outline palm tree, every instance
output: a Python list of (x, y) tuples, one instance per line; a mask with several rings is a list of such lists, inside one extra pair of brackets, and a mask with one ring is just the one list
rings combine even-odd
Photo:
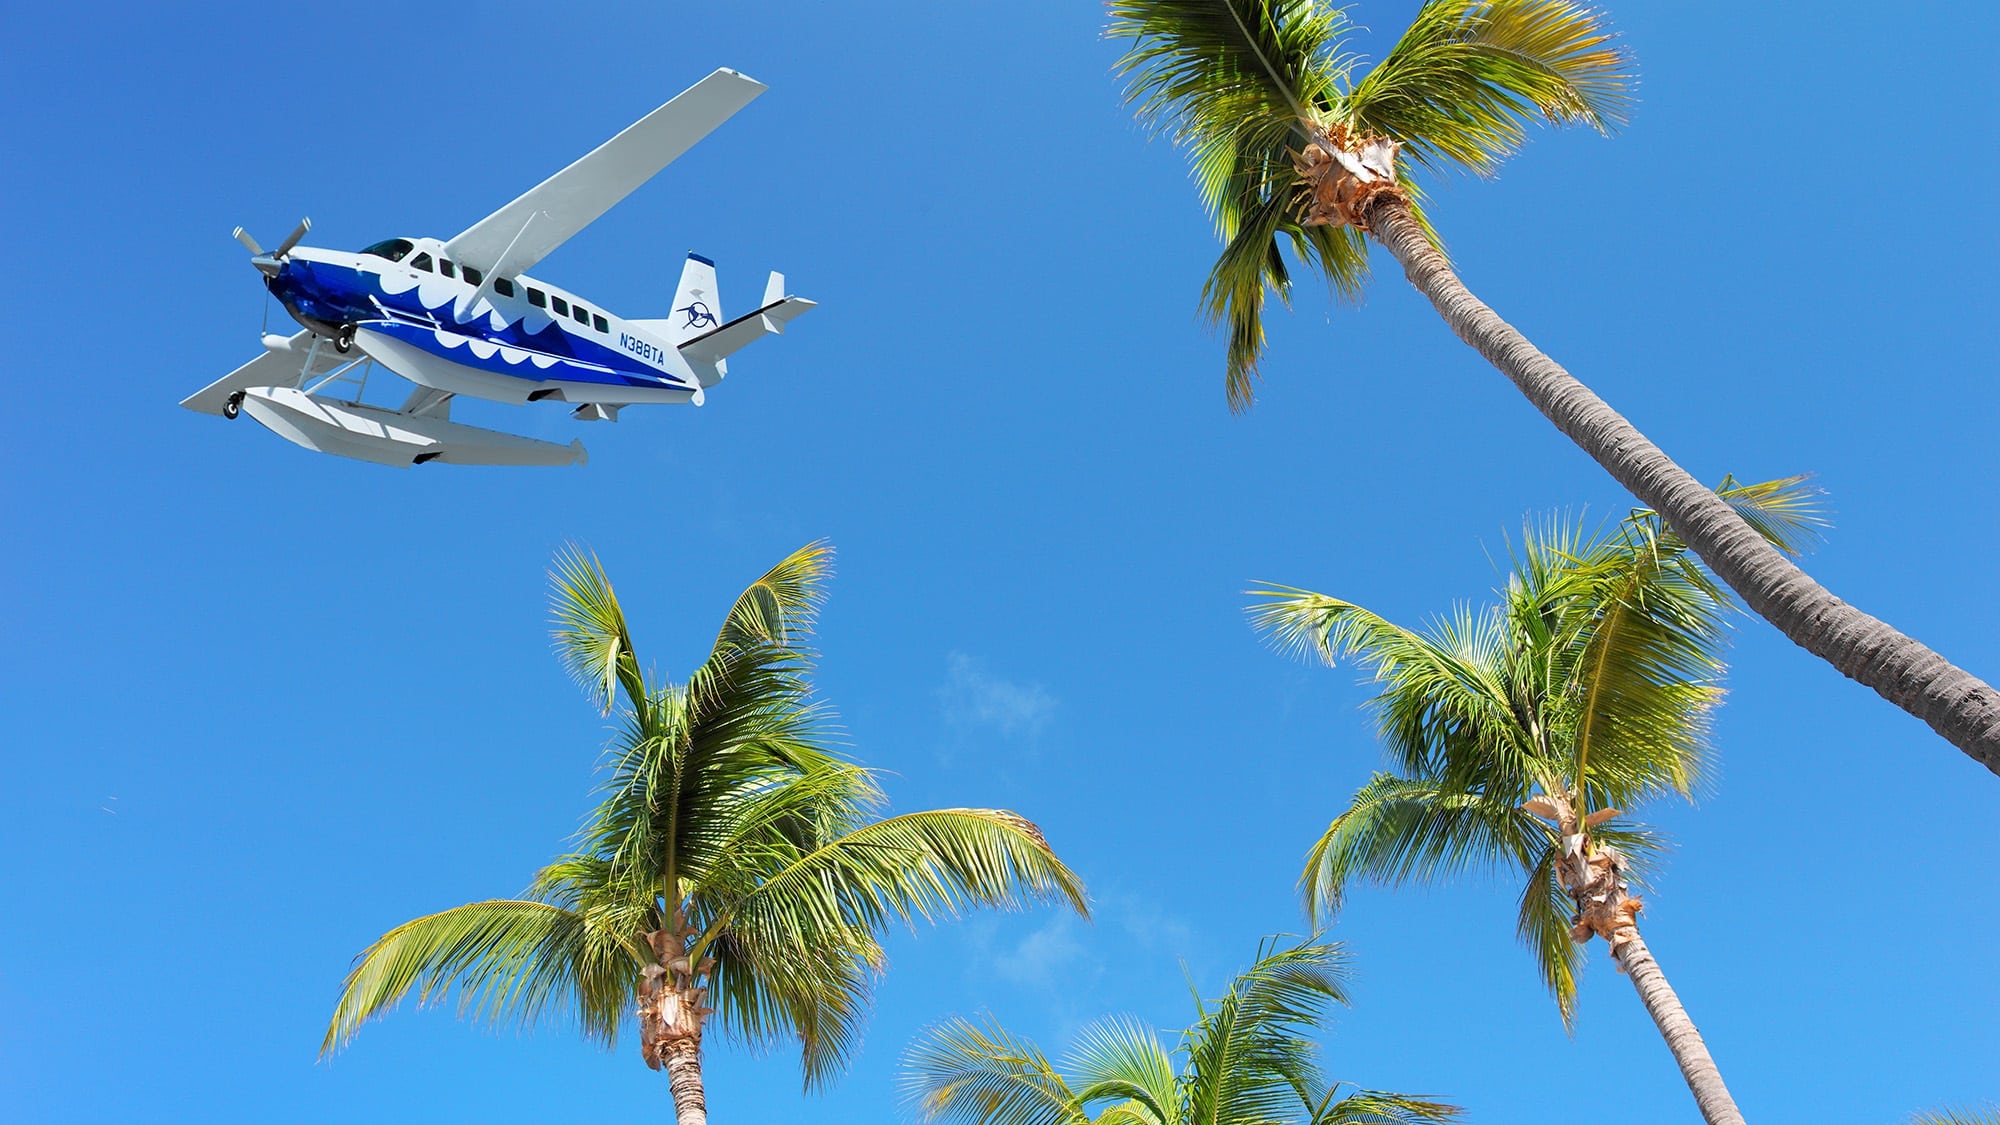
[(1228, 325), (1227, 388), (1232, 407), (1247, 408), (1264, 339), (1263, 314), (1268, 293), (1289, 301), (1290, 269), (1282, 248), (1350, 298), (1364, 288), (1369, 235), (1389, 251), (1454, 331), (1502, 372), (1564, 433), (1667, 522), (1750, 607), (1797, 643), (1916, 716), (1988, 769), (2000, 774), (2000, 694), (1917, 641), (1835, 598), (1599, 398), (1472, 294), (1454, 272), (1423, 212), (1421, 188), (1396, 165), (1402, 155), (1433, 176), (1458, 168), (1489, 176), (1523, 140), (1528, 123), (1587, 124), (1605, 132), (1622, 122), (1630, 100), (1632, 65), (1596, 13), (1564, 0), (1429, 0), (1395, 46), (1367, 73), (1343, 44), (1350, 28), (1343, 10), (1312, 0), (1110, 0), (1109, 36), (1135, 40), (1118, 65), (1142, 118), (1189, 150), (1200, 196), (1225, 244), (1203, 290), (1206, 312)]
[[(1657, 795), (1691, 795), (1703, 776), (1710, 716), (1721, 695), (1719, 654), (1728, 599), (1656, 513), (1636, 512), (1608, 534), (1590, 540), (1559, 520), (1525, 533), (1499, 604), (1477, 612), (1465, 606), (1424, 632), (1402, 628), (1350, 602), (1292, 588), (1266, 587), (1253, 617), (1278, 643), (1332, 661), (1351, 656), (1372, 670), (1381, 690), (1373, 703), (1394, 770), (1374, 774), (1310, 850), (1301, 882), (1310, 914), (1330, 918), (1355, 879), (1391, 884), (1441, 877), (1472, 867), (1514, 868), (1525, 878), (1517, 926), (1568, 1025), (1572, 1018), (1583, 943), (1600, 936), (1639, 992), (1710, 1125), (1742, 1120), (1703, 1041), (1640, 934), (1630, 881), (1659, 840), (1621, 812)], [(1815, 521), (1809, 496), (1797, 479), (1744, 487), (1726, 480), (1717, 493), (1784, 550), (1796, 550), (1810, 537)]]
[(1346, 1003), (1342, 953), (1336, 945), (1311, 941), (1287, 949), (1267, 940), (1256, 963), (1210, 1006), (1197, 997), (1198, 1021), (1180, 1035), (1181, 1068), (1153, 1030), (1129, 1019), (1107, 1019), (1087, 1027), (1060, 1072), (1034, 1043), (1014, 1036), (989, 1018), (983, 1026), (958, 1018), (928, 1030), (906, 1053), (904, 1083), (908, 1101), (923, 1120), (981, 1125), (1377, 1125), (1456, 1120), (1458, 1108), (1428, 1099), (1327, 1083), (1317, 1066), (1308, 1033), (1321, 1022), (1330, 1003)]
[(618, 709), (622, 726), (607, 751), (607, 780), (573, 850), (539, 871), (522, 899), (478, 902), (398, 925), (363, 951), (349, 974), (321, 1050), (329, 1053), (413, 990), (426, 1002), (457, 991), (460, 1013), (485, 1020), (567, 1018), (588, 1038), (610, 1046), (635, 1007), (642, 1059), (667, 1073), (680, 1125), (706, 1122), (700, 1047), (709, 1026), (755, 1046), (797, 1039), (808, 1089), (840, 1070), (857, 1042), (870, 984), (884, 963), (876, 935), (889, 923), (953, 916), (970, 907), (1062, 902), (1086, 914), (1085, 890), (1032, 823), (1008, 811), (950, 808), (876, 819), (883, 796), (869, 772), (826, 749), (823, 711), (812, 699), (810, 634), (830, 560), (830, 549), (815, 543), (791, 555), (742, 593), (731, 608), (710, 654), (682, 685), (660, 681), (642, 670), (615, 593), (595, 557), (565, 552), (552, 576), (557, 648), (565, 664), (605, 713)]

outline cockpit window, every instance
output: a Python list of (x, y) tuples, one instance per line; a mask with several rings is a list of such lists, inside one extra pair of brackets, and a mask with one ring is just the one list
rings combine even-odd
[(433, 271), (433, 263), (431, 255), (427, 253), (421, 253), (411, 260), (411, 267), (428, 272)]
[(415, 247), (411, 241), (403, 239), (390, 239), (373, 244), (363, 249), (360, 253), (383, 258), (392, 262), (401, 262)]
[(454, 263), (447, 259), (439, 259), (439, 271), (443, 276), (450, 277), (455, 277), (455, 268)]

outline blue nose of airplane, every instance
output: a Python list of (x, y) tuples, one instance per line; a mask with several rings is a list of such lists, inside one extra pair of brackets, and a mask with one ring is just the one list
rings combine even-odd
[(292, 258), (274, 260), (275, 271), (268, 270), (259, 262), (259, 269), (265, 271), (267, 288), (295, 318), (316, 331), (324, 331), (327, 327), (352, 324), (379, 314), (371, 305), (365, 279), (352, 267)]

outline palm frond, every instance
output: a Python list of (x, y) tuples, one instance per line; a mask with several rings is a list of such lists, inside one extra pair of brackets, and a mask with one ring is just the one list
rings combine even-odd
[(1620, 536), (1567, 555), (1555, 578), (1534, 593), (1544, 609), (1564, 617), (1564, 629), (1577, 640), (1553, 665), (1558, 677), (1575, 684), (1572, 784), (1588, 808), (1627, 807), (1664, 787), (1687, 795), (1701, 778), (1707, 761), (1710, 717), (1721, 696), (1724, 601), (1719, 590), (1683, 548), (1637, 535), (1645, 528), (1629, 521)]
[(859, 1045), (874, 982), (885, 961), (873, 934), (861, 927), (841, 925), (805, 929), (783, 925), (784, 919), (752, 918), (718, 930), (704, 951), (717, 962), (708, 977), (714, 1017), (721, 1029), (755, 1049), (772, 1048), (791, 1039), (799, 1042), (804, 1086), (809, 1090), (821, 1087), (844, 1069)]
[(1535, 959), (1537, 972), (1558, 1007), (1566, 1029), (1574, 1027), (1578, 983), (1585, 961), (1584, 949), (1570, 935), (1572, 903), (1559, 878), (1557, 868), (1563, 854), (1552, 832), (1548, 844), (1529, 871), (1521, 896), (1517, 917), (1517, 935)]
[(1085, 1027), (1066, 1060), (1067, 1069), (1077, 1078), (1077, 1103), (1087, 1105), (1115, 1099), (1097, 1118), (1098, 1125), (1123, 1120), (1135, 1125), (1169, 1125), (1179, 1117), (1179, 1088), (1172, 1057), (1152, 1028), (1130, 1018), (1111, 1018)]
[(969, 1125), (1087, 1125), (1089, 1119), (1068, 1083), (1034, 1043), (1015, 1037), (990, 1019), (984, 1027), (958, 1017), (926, 1030), (904, 1053), (902, 1082), (905, 1102), (922, 1121), (960, 1122)]
[(743, 899), (762, 881), (827, 841), (857, 827), (857, 815), (880, 804), (882, 796), (870, 772), (860, 767), (833, 759), (812, 769), (774, 768), (731, 770), (720, 763), (695, 787), (702, 815), (689, 818), (678, 836), (677, 872), (690, 896), (721, 902)]
[(1358, 881), (1394, 886), (1410, 881), (1446, 878), (1466, 870), (1531, 864), (1545, 832), (1512, 801), (1455, 789), (1432, 781), (1376, 773), (1309, 850), (1299, 884), (1309, 918), (1330, 919), (1343, 903), (1349, 885)]
[[(1806, 475), (1799, 475), (1746, 485), (1729, 475), (1714, 490), (1747, 523), (1778, 550), (1795, 557), (1818, 546), (1829, 523), (1825, 513), (1824, 494)], [(1685, 549), (1676, 533), (1653, 510), (1635, 509), (1629, 520), (1644, 525), (1655, 538), (1678, 549)]]
[(1402, 769), (1416, 776), (1439, 778), (1466, 763), (1512, 762), (1524, 778), (1536, 772), (1540, 748), (1516, 715), (1516, 698), (1498, 674), (1502, 635), (1493, 616), (1465, 611), (1441, 623), (1432, 637), (1395, 624), (1351, 602), (1290, 587), (1266, 586), (1248, 592), (1264, 601), (1250, 608), (1251, 622), (1284, 652), (1313, 654), (1330, 666), (1350, 656), (1369, 669), (1382, 689), (1373, 702), (1387, 747)]
[(1320, 1024), (1332, 1003), (1347, 1003), (1344, 980), (1345, 954), (1335, 945), (1313, 941), (1284, 949), (1267, 940), (1257, 962), (1243, 972), (1187, 1032), (1182, 1045), (1188, 1060), (1186, 1091), (1190, 1123), (1221, 1125), (1242, 1121), (1278, 1121), (1309, 1105), (1305, 1091), (1321, 1087), (1307, 1030)]
[(553, 638), (564, 666), (605, 714), (609, 713), (621, 687), (630, 706), (643, 712), (647, 692), (622, 609), (597, 557), (572, 543), (557, 554), (550, 576), (552, 591)]
[(1606, 133), (1626, 119), (1635, 80), (1631, 58), (1607, 29), (1601, 14), (1564, 0), (1429, 0), (1391, 51), (1355, 85), (1341, 105), (1340, 116), (1354, 131), (1398, 140), (1407, 155), (1435, 173), (1458, 164), (1486, 176), (1523, 143), (1528, 121), (1538, 118), (1551, 125), (1586, 124)]
[(1309, 1125), (1416, 1125), (1428, 1122), (1453, 1122), (1464, 1116), (1460, 1107), (1424, 1097), (1362, 1089), (1332, 1101), (1309, 1120)]
[(1022, 908), (1034, 902), (1065, 902), (1087, 918), (1088, 906), (1080, 879), (1056, 857), (1036, 825), (1008, 811), (975, 809), (945, 809), (905, 814), (864, 825), (803, 855), (771, 875), (727, 909), (726, 919), (743, 920), (778, 913), (815, 928), (857, 924), (872, 930), (893, 919), (908, 924), (955, 916), (972, 907)]
[(1309, 0), (1111, 0), (1106, 37), (1135, 41), (1113, 69), (1127, 81), (1126, 98), (1144, 122), (1182, 143), (1213, 135), (1231, 136), (1274, 119), (1289, 128), (1309, 117), (1335, 93), (1353, 59), (1341, 51), (1341, 41), (1350, 29), (1344, 10)]
[(365, 1021), (390, 1009), (414, 989), (424, 1004), (458, 991), (460, 1015), (492, 1022), (510, 1016), (526, 1023), (558, 1011), (571, 1017), (587, 1037), (610, 1043), (633, 995), (632, 986), (645, 959), (630, 939), (592, 923), (585, 915), (542, 902), (497, 900), (471, 904), (413, 920), (392, 930), (365, 949), (348, 975), (321, 1048), (323, 1054), (339, 1049)]
[(831, 575), (833, 550), (827, 541), (817, 540), (792, 553), (743, 591), (726, 616), (713, 650), (716, 655), (744, 648), (771, 646), (799, 653), (799, 644), (812, 630), (825, 597), (824, 582)]
[(1264, 308), (1267, 297), (1274, 294), (1282, 301), (1289, 301), (1290, 275), (1278, 242), (1281, 232), (1294, 224), (1288, 198), (1273, 195), (1251, 202), (1231, 217), (1224, 247), (1203, 287), (1204, 316), (1227, 327), (1226, 394), (1232, 410), (1244, 410), (1254, 401), (1258, 362), (1265, 348)]

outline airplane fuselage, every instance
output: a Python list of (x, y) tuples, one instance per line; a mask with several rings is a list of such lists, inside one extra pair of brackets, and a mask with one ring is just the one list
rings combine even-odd
[[(358, 331), (367, 332), (367, 351), (390, 358), (396, 372), (437, 390), (514, 403), (550, 398), (573, 403), (622, 404), (689, 401), (702, 387), (697, 375), (676, 348), (679, 343), (525, 274), (490, 278), (448, 259), (443, 242), (433, 239), (393, 239), (357, 252), (295, 247), (265, 284), (296, 320), (315, 333), (335, 338)], [(687, 337), (714, 325), (690, 313)]]

